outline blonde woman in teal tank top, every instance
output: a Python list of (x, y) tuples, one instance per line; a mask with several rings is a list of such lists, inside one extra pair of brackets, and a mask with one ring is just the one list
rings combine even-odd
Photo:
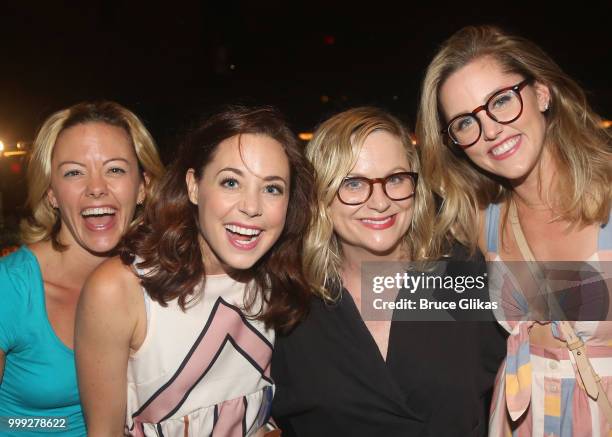
[(77, 301), (86, 278), (93, 269), (109, 256), (129, 226), (138, 220), (140, 207), (148, 190), (164, 172), (152, 138), (140, 121), (132, 112), (113, 102), (81, 103), (50, 116), (44, 123), (35, 140), (28, 172), (28, 205), (32, 214), (22, 225), (22, 238), (27, 245), (0, 261), (0, 408), (0, 435), (34, 436), (43, 433), (59, 433), (64, 436), (86, 436), (86, 432), (77, 385), (73, 346), (74, 319)]

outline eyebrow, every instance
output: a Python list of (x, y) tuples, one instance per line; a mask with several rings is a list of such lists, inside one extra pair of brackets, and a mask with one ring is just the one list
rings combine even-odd
[[(284, 178), (280, 177), (281, 176), (274, 175), (263, 177), (258, 176), (253, 173), (255, 176), (265, 181), (281, 181), (286, 184), (288, 184), (287, 183)], [(244, 177), (244, 172), (241, 170), (236, 168), (230, 167), (224, 167), (217, 172), (217, 175), (225, 171), (229, 171), (234, 173), (242, 177)]]
[[(490, 92), (486, 95), (483, 101), (482, 105), (486, 104), (491, 97), (500, 91), (505, 88), (511, 87), (514, 85), (510, 85), (506, 86), (501, 86)], [(473, 112), (468, 112), (467, 110), (462, 112), (457, 112), (457, 113), (449, 117), (449, 120), (460, 115), (466, 114), (470, 114)]]
[[(384, 176), (382, 177), (386, 177), (391, 175), (395, 173), (404, 172), (408, 172), (412, 170), (407, 169), (406, 168), (397, 166), (399, 167), (396, 167), (390, 171)], [(366, 177), (365, 175), (358, 173), (350, 173), (344, 178), (357, 177)]]
[(501, 91), (501, 90), (510, 88), (516, 85), (517, 84), (512, 85), (511, 83), (510, 85), (506, 85), (498, 87), (494, 90), (488, 93), (485, 97), (484, 102), (483, 104), (487, 102), (491, 97)]
[[(87, 165), (80, 162), (72, 160), (61, 161), (57, 166), (57, 168), (59, 168), (65, 165), (71, 164), (74, 165), (78, 165), (84, 167)], [(128, 165), (130, 165), (130, 163), (127, 159), (119, 157), (115, 157), (117, 158), (111, 158), (104, 161), (103, 164), (104, 165), (114, 161), (121, 161), (127, 164)]]
[(485, 103), (494, 95), (500, 91), (505, 88), (511, 87), (514, 85), (509, 85), (505, 86), (501, 86), (487, 94), (484, 101)]

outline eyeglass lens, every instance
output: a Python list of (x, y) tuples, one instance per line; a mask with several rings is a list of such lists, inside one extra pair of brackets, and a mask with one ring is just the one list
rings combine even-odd
[[(511, 90), (494, 95), (488, 103), (485, 110), (488, 116), (495, 121), (502, 123), (510, 122), (520, 114), (522, 107), (521, 100), (517, 93)], [(449, 131), (454, 140), (460, 145), (474, 143), (480, 135), (481, 127), (479, 122), (474, 115), (466, 115), (454, 120), (450, 127)]]
[[(373, 190), (373, 184), (377, 182), (364, 177), (349, 177), (344, 180), (339, 188), (338, 195), (341, 201), (348, 204), (358, 204), (366, 202), (370, 197)], [(408, 198), (414, 193), (415, 185), (413, 177), (408, 173), (397, 173), (391, 175), (384, 179), (383, 189), (387, 196), (392, 200), (402, 200)]]

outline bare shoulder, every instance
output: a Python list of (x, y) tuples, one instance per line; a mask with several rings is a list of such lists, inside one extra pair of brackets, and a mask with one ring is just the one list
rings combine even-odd
[(146, 318), (144, 298), (141, 288), (139, 279), (129, 266), (124, 265), (118, 257), (106, 260), (89, 276), (81, 293), (77, 309), (76, 336), (76, 345), (83, 343), (100, 342), (102, 338), (110, 338), (129, 347), (139, 341), (145, 335), (142, 327), (146, 325)]
[(126, 266), (120, 259), (119, 257), (114, 257), (104, 261), (94, 270), (86, 282), (86, 286), (95, 286), (102, 285), (114, 287), (115, 286), (123, 287), (133, 285), (139, 286), (140, 281), (130, 266)]
[(127, 304), (134, 303), (135, 299), (142, 298), (140, 280), (129, 266), (124, 265), (118, 257), (114, 257), (105, 261), (93, 271), (85, 283), (82, 294), (82, 299), (90, 300), (94, 300), (101, 303), (105, 302), (109, 304)]

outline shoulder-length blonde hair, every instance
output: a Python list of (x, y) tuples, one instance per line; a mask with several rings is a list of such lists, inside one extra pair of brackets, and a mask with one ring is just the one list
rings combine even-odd
[[(326, 300), (333, 300), (335, 296), (334, 291), (341, 285), (340, 270), (343, 258), (339, 239), (334, 232), (329, 208), (342, 182), (356, 163), (362, 146), (367, 136), (376, 131), (385, 131), (399, 138), (404, 148), (411, 166), (410, 170), (418, 173), (420, 169), (419, 159), (411, 138), (405, 126), (395, 117), (380, 109), (372, 107), (359, 107), (342, 112), (332, 117), (320, 125), (306, 148), (306, 156), (314, 167), (316, 199), (312, 213), (311, 225), (305, 238), (304, 253), (304, 267), (318, 294)], [(430, 231), (433, 224), (433, 199), (430, 191), (419, 179), (414, 200), (414, 206), (411, 227), (403, 238), (402, 247), (413, 260), (425, 259), (429, 254)]]
[[(31, 214), (21, 222), (21, 238), (26, 244), (50, 239), (56, 251), (66, 249), (57, 239), (61, 225), (61, 219), (58, 212), (49, 203), (47, 193), (50, 186), (51, 174), (51, 162), (55, 145), (61, 132), (76, 125), (94, 122), (103, 123), (121, 128), (126, 131), (132, 142), (138, 161), (141, 173), (146, 174), (148, 181), (146, 189), (147, 197), (165, 171), (153, 139), (141, 121), (133, 112), (114, 102), (103, 101), (94, 103), (84, 102), (54, 113), (46, 119), (35, 138), (26, 176), (28, 187), (27, 205)], [(140, 218), (142, 208), (138, 208), (133, 224)]]
[(463, 244), (475, 250), (478, 234), (478, 211), (491, 203), (496, 203), (509, 198), (511, 191), (507, 181), (485, 173), (472, 164), (464, 153), (447, 146), (441, 131), (445, 126), (445, 119), (439, 105), (439, 90), (449, 76), (475, 59), (488, 57), (498, 62), (506, 72), (518, 74), (547, 86), (550, 91), (550, 106), (545, 114), (547, 123), (545, 142), (558, 166), (558, 174), (553, 202), (559, 217), (574, 223), (590, 224), (607, 222), (610, 210), (612, 169), (611, 136), (600, 125), (601, 119), (589, 106), (584, 92), (577, 83), (567, 76), (543, 50), (531, 41), (505, 32), (493, 26), (469, 26), (460, 30), (444, 43), (429, 65), (422, 86), (419, 111), (417, 121), (417, 138), (423, 150), (424, 173), (443, 200), (434, 235), (443, 236), (449, 231)]

